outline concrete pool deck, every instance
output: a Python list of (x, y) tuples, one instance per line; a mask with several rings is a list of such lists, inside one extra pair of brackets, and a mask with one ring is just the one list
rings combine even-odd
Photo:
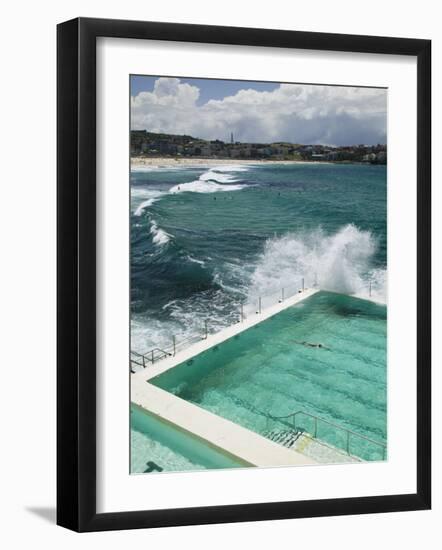
[(214, 334), (209, 334), (208, 337), (169, 357), (160, 360), (156, 363), (136, 372), (131, 374), (132, 379), (141, 379), (146, 382), (167, 371), (181, 363), (184, 362), (214, 346), (219, 344), (275, 315), (288, 308), (295, 305), (319, 292), (319, 289), (313, 288), (309, 288), (300, 291), (296, 294), (278, 303), (263, 310), (260, 314), (250, 315), (245, 319)]
[(305, 289), (264, 310), (260, 314), (252, 315), (240, 322), (207, 337), (170, 357), (161, 360), (157, 363), (137, 372), (131, 374), (131, 401), (140, 407), (219, 450), (241, 460), (247, 465), (261, 467), (268, 467), (318, 464), (315, 460), (296, 451), (282, 446), (256, 433), (193, 404), (149, 383), (151, 379), (169, 370), (200, 353), (256, 325), (278, 313), (308, 298), (318, 292), (318, 289)]
[(318, 464), (315, 460), (296, 451), (288, 449), (252, 431), (203, 409), (149, 383), (139, 377), (132, 375), (131, 380), (131, 401), (148, 412), (201, 440), (218, 450), (244, 462), (246, 466), (266, 467), (311, 465)]
[[(153, 384), (153, 379), (181, 365), (185, 366), (189, 360), (251, 328), (318, 293), (320, 289), (301, 289), (296, 294), (257, 313), (251, 313), (242, 321), (200, 340), (174, 355), (160, 360), (141, 370), (131, 374), (131, 401), (145, 410), (157, 416), (172, 425), (247, 465), (263, 467), (318, 464), (322, 462), (329, 463), (360, 462), (362, 459), (346, 454), (341, 450), (311, 438), (298, 438), (296, 445), (284, 446), (271, 434), (266, 437), (188, 401)], [(355, 296), (356, 299), (377, 303), (372, 299)], [(332, 459), (324, 455), (324, 449), (333, 455)]]

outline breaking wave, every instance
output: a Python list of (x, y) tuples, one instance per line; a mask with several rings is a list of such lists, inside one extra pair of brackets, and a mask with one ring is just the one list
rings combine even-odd
[[(160, 191), (156, 190), (152, 190), (141, 187), (132, 187), (131, 192), (131, 200), (133, 205), (132, 209), (135, 216), (141, 216), (145, 209), (149, 207), (161, 197), (165, 194)], [(138, 202), (141, 200), (143, 202)]]
[[(167, 192), (135, 186), (131, 187), (132, 209), (135, 216), (141, 216), (145, 210), (151, 206), (163, 196), (182, 192), (211, 193), (227, 191), (235, 191), (243, 189), (247, 185), (240, 183), (236, 183), (241, 181), (232, 175), (231, 172), (244, 172), (248, 170), (248, 166), (236, 165), (223, 165), (210, 168), (201, 174), (197, 180), (174, 185)], [(149, 166), (137, 166), (132, 168), (132, 171), (138, 171), (151, 172), (161, 170), (161, 167)], [(177, 168), (172, 168), (172, 170), (177, 170)]]
[[(387, 284), (386, 269), (372, 267), (377, 245), (376, 240), (371, 233), (350, 224), (344, 226), (333, 234), (327, 234), (321, 229), (289, 234), (268, 239), (265, 243), (262, 252), (252, 264), (233, 264), (225, 263), (221, 269), (215, 269), (210, 275), (215, 287), (184, 298), (170, 300), (161, 309), (169, 318), (161, 320), (132, 318), (132, 346), (138, 350), (145, 350), (155, 346), (170, 346), (172, 333), (180, 343), (187, 338), (201, 335), (205, 319), (212, 330), (216, 331), (236, 323), (241, 301), (246, 304), (245, 312), (252, 311), (256, 296), (267, 296), (293, 285), (299, 288), (303, 277), (307, 288), (317, 284), (320, 289), (338, 292), (372, 300), (382, 304), (386, 302)], [(171, 235), (159, 228), (156, 222), (151, 220), (151, 233), (156, 246), (164, 246), (170, 241)], [(205, 261), (186, 254), (185, 259), (206, 269)], [(371, 280), (371, 298), (369, 294), (369, 284)]]
[(162, 246), (168, 243), (171, 239), (171, 235), (162, 229), (158, 227), (157, 223), (153, 219), (151, 222), (150, 233), (152, 236), (152, 240), (154, 244), (158, 246)]
[(201, 174), (198, 180), (176, 185), (171, 188), (169, 192), (172, 193), (188, 192), (205, 193), (210, 193), (226, 191), (234, 191), (243, 189), (246, 185), (245, 184), (235, 183), (241, 181), (226, 172), (242, 172), (247, 171), (248, 167), (240, 166), (219, 166), (212, 168)]
[(215, 181), (207, 181), (199, 179), (194, 181), (174, 186), (170, 191), (172, 193), (188, 192), (205, 193), (212, 193), (226, 191), (232, 191), (244, 189), (245, 185), (224, 185), (220, 184)]
[(304, 277), (306, 286), (317, 285), (320, 289), (338, 292), (365, 298), (371, 297), (374, 301), (386, 303), (387, 286), (386, 269), (372, 267), (377, 245), (376, 240), (369, 231), (363, 231), (350, 223), (331, 235), (326, 235), (322, 229), (294, 234), (293, 233), (267, 240), (261, 255), (250, 280), (249, 296), (271, 294), (275, 289), (294, 284), (300, 284)]

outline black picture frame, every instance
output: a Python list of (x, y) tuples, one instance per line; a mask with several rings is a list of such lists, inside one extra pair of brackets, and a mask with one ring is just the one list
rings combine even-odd
[[(431, 40), (331, 34), (277, 30), (82, 18), (58, 24), (57, 33), (58, 58), (57, 63), (57, 139), (58, 221), (57, 306), (58, 326), (57, 347), (57, 524), (79, 532), (293, 518), (419, 510), (429, 509), (431, 504), (431, 355), (430, 315), (431, 281), (430, 239), (431, 189)], [(417, 450), (416, 493), (353, 498), (233, 505), (110, 513), (96, 513), (96, 289), (96, 49), (97, 37), (142, 39), (364, 53), (391, 54), (417, 57), (417, 328)]]

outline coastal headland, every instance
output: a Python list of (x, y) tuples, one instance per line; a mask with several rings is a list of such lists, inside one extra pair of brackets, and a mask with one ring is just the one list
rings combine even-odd
[(142, 130), (132, 130), (130, 136), (131, 140), (130, 147), (132, 158), (139, 158), (141, 162), (161, 158), (164, 163), (168, 158), (174, 163), (183, 160), (191, 160), (190, 166), (204, 164), (205, 159), (211, 162), (217, 161), (221, 164), (237, 161), (246, 162), (253, 164), (257, 162), (328, 162), (386, 164), (387, 160), (386, 144), (337, 146), (314, 144), (297, 144), (285, 142), (259, 143), (248, 143), (235, 141), (232, 133), (230, 143), (219, 140), (206, 140), (187, 135), (161, 134), (149, 132)]

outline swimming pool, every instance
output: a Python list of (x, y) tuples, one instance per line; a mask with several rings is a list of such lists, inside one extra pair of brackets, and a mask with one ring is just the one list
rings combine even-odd
[(195, 437), (164, 421), (131, 403), (131, 473), (148, 473), (196, 470), (245, 467), (250, 466), (214, 448)]
[[(268, 436), (277, 429), (284, 430), (287, 426), (287, 420), (274, 420), (301, 411), (296, 420), (297, 426), (321, 440), (366, 460), (383, 460), (387, 438), (386, 401), (386, 307), (372, 302), (329, 292), (319, 292), (306, 300), (279, 313), (232, 338), (153, 378), (150, 382), (178, 396), (263, 435)], [(357, 433), (382, 444), (376, 445), (358, 437)], [(322, 419), (315, 424), (314, 415)], [(346, 430), (354, 432), (349, 439)]]

